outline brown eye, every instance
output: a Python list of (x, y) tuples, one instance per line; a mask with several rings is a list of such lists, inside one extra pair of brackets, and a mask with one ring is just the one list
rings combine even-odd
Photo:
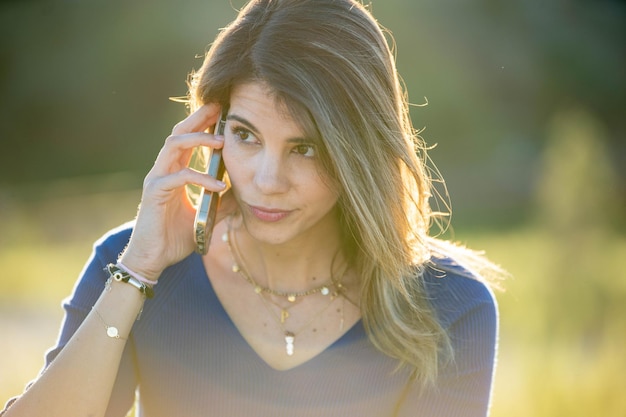
[(314, 157), (315, 155), (315, 150), (314, 146), (310, 145), (302, 144), (303, 145), (298, 145), (294, 148), (294, 152), (300, 155), (307, 157)]
[(235, 129), (233, 133), (241, 140), (247, 140), (249, 137), (249, 133), (247, 130), (241, 129)]

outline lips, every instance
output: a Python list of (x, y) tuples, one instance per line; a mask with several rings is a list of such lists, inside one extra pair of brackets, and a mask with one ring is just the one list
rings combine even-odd
[(290, 215), (293, 212), (290, 210), (285, 210), (274, 208), (269, 208), (265, 207), (248, 205), (251, 213), (258, 219), (265, 222), (276, 222), (281, 220)]

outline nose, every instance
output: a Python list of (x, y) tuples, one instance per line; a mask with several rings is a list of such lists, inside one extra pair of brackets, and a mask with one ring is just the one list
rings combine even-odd
[(279, 155), (276, 155), (267, 149), (258, 154), (256, 164), (254, 176), (254, 184), (262, 193), (267, 195), (285, 193), (289, 188), (289, 179), (286, 164)]

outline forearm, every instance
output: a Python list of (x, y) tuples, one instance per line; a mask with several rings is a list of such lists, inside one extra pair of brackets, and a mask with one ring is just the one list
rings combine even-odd
[[(128, 334), (143, 304), (143, 297), (136, 288), (127, 284), (113, 281), (109, 290), (104, 291), (82, 324), (57, 357), (37, 380), (9, 409), (4, 417), (43, 415), (84, 416), (104, 416), (116, 377)], [(118, 330), (119, 338), (109, 337), (106, 326), (113, 326)]]

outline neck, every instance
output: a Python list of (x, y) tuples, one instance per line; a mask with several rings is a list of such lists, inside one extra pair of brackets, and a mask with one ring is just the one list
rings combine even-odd
[(282, 292), (297, 292), (306, 291), (320, 286), (330, 281), (331, 277), (337, 278), (344, 268), (345, 262), (340, 252), (341, 247), (338, 228), (335, 222), (322, 222), (304, 236), (292, 241), (276, 245), (258, 241), (248, 233), (245, 227), (235, 220), (233, 224), (232, 236), (238, 249), (239, 255), (249, 275), (260, 285)]

